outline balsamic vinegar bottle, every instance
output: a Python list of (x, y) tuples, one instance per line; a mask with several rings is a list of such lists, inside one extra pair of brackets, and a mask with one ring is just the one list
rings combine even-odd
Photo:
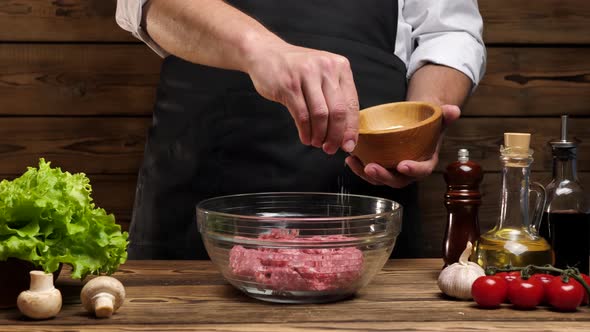
[(563, 115), (561, 119), (561, 139), (549, 143), (552, 149), (553, 159), (553, 179), (547, 186), (547, 203), (541, 226), (541, 233), (551, 244), (555, 254), (555, 265), (560, 268), (575, 267), (583, 273), (589, 274), (590, 236), (590, 206), (588, 198), (577, 177), (576, 161), (577, 143), (567, 138), (567, 116)]

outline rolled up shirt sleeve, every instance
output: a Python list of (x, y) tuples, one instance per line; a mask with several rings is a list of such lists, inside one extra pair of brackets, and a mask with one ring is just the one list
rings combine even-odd
[(145, 43), (155, 52), (162, 57), (165, 57), (170, 54), (164, 50), (154, 41), (150, 37), (141, 25), (142, 19), (142, 7), (150, 0), (117, 0), (117, 5), (115, 18), (118, 25), (125, 30), (129, 31), (134, 36)]
[(482, 37), (483, 27), (483, 21), (478, 9), (477, 0), (405, 0), (402, 12), (404, 22), (412, 27), (412, 51), (409, 58), (408, 67), (408, 78), (412, 76), (414, 72), (427, 63), (432, 63), (447, 66), (460, 71), (471, 79), (475, 87), (480, 81), (485, 73), (486, 59), (486, 52)]

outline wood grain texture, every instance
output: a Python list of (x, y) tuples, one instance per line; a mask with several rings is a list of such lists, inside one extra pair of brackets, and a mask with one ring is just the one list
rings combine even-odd
[(500, 47), (488, 49), (486, 75), (466, 105), (463, 114), (469, 116), (503, 116), (507, 117), (520, 116), (545, 116), (566, 114), (590, 117), (590, 62), (586, 59), (590, 57), (590, 48), (523, 48)]
[[(28, 0), (5, 0), (0, 3), (0, 41), (87, 41), (132, 42), (136, 41), (131, 35), (117, 26), (114, 18), (116, 5), (116, 0), (62, 0), (50, 1)], [(590, 4), (584, 0), (523, 0), (519, 1), (503, 0), (479, 0), (479, 6), (484, 22), (484, 39), (488, 44), (501, 43), (515, 43), (524, 44), (535, 43), (558, 44), (590, 44), (590, 35), (582, 32), (590, 30)]]
[[(443, 114), (440, 106), (418, 102), (405, 102), (380, 105), (364, 109), (359, 112), (359, 132), (357, 144), (351, 154), (355, 156), (364, 164), (375, 163), (392, 170), (403, 160), (422, 160), (429, 159), (435, 151), (438, 143), (438, 134), (442, 131), (443, 121)], [(402, 128), (404, 130), (391, 130)]]
[(150, 115), (154, 104), (161, 59), (143, 45), (78, 45), (56, 44), (51, 45), (39, 44), (0, 44), (0, 115), (128, 115)]
[(105, 209), (107, 213), (111, 213), (115, 215), (117, 223), (122, 226), (123, 230), (128, 231), (130, 226), (136, 187), (137, 178), (136, 174), (117, 174), (113, 175), (105, 174), (90, 174), (89, 177), (93, 189), (92, 196), (96, 205)]
[(436, 278), (443, 263), (440, 259), (421, 260), (391, 260), (369, 285), (363, 289), (352, 299), (331, 304), (313, 305), (282, 305), (265, 303), (247, 297), (226, 283), (209, 261), (131, 261), (121, 267), (115, 275), (126, 286), (127, 296), (125, 303), (117, 313), (109, 319), (96, 320), (85, 313), (75, 295), (81, 287), (81, 282), (67, 278), (67, 271), (58, 279), (57, 287), (66, 290), (65, 302), (59, 316), (52, 320), (38, 322), (23, 320), (16, 310), (0, 311), (0, 329), (14, 331), (28, 331), (35, 329), (46, 331), (93, 331), (101, 329), (131, 331), (154, 331), (183, 330), (212, 331), (351, 331), (404, 331), (408, 330), (449, 331), (471, 331), (508, 329), (518, 331), (544, 330), (549, 331), (581, 330), (588, 327), (590, 308), (584, 307), (573, 313), (561, 313), (542, 308), (531, 311), (511, 310), (507, 305), (497, 310), (480, 310), (472, 302), (448, 300), (441, 296), (436, 284)]
[[(126, 115), (149, 116), (152, 111), (160, 69), (161, 59), (143, 45), (97, 45), (0, 44), (0, 115)], [(590, 92), (590, 48), (505, 48), (488, 48), (488, 62), (486, 76), (464, 109), (463, 116), (558, 116), (562, 114), (589, 116)]]
[(0, 174), (20, 174), (25, 171), (27, 166), (36, 166), (40, 157), (53, 162), (53, 166), (59, 166), (68, 171), (100, 174), (105, 173), (111, 174), (120, 173), (128, 174), (137, 172), (144, 150), (146, 131), (150, 122), (149, 118), (45, 118), (34, 117), (30, 118), (4, 118), (0, 120), (0, 155), (1, 161)]
[(135, 41), (131, 34), (119, 28), (115, 21), (116, 0), (55, 0), (51, 1), (35, 0), (2, 0), (0, 4), (0, 41), (109, 41), (124, 42)]
[[(255, 332), (266, 331), (289, 332), (321, 332), (344, 331), (373, 332), (377, 331), (390, 332), (425, 331), (452, 331), (463, 332), (496, 331), (530, 332), (531, 323), (527, 321), (517, 322), (504, 322), (500, 320), (489, 320), (482, 322), (467, 321), (455, 322), (436, 322), (436, 326), (431, 322), (378, 322), (366, 323), (358, 323), (340, 322), (335, 326), (319, 323), (292, 323), (276, 325), (277, 324), (202, 324), (186, 326), (170, 325), (149, 325), (133, 324), (117, 325), (115, 330), (124, 332), (129, 331), (151, 331), (155, 332), (178, 331), (221, 332)], [(563, 321), (544, 321), (540, 327), (544, 332), (559, 331), (573, 331), (588, 332), (588, 322), (584, 321), (567, 322)], [(102, 331), (106, 328), (102, 324), (97, 326), (89, 325), (77, 325), (73, 327), (69, 325), (54, 325), (42, 331), (62, 331), (75, 332)], [(21, 332), (30, 332), (30, 326), (12, 326), (10, 331)], [(463, 315), (463, 312), (457, 312), (456, 315)]]
[[(84, 117), (9, 117), (0, 119), (0, 174), (20, 174), (29, 166), (37, 164), (38, 158), (43, 157), (72, 172), (84, 172), (90, 174), (135, 174), (141, 162), (148, 128), (151, 123), (149, 118), (131, 117), (127, 118), (109, 117), (94, 118)], [(480, 163), (485, 171), (500, 171), (499, 148), (502, 143), (504, 132), (532, 132), (532, 147), (535, 151), (533, 167), (534, 171), (550, 171), (552, 167), (552, 157), (547, 142), (560, 134), (560, 118), (554, 118), (515, 118), (508, 120), (500, 118), (462, 118), (448, 130), (440, 155), (440, 161), (437, 169), (441, 170), (450, 162), (456, 160), (458, 148), (469, 148), (471, 159)], [(590, 171), (590, 118), (578, 118), (571, 121), (569, 132), (572, 137), (576, 137), (582, 141), (578, 149), (578, 171)]]
[(488, 44), (501, 43), (532, 44), (590, 44), (590, 35), (586, 32), (590, 30), (590, 2), (583, 0), (522, 0), (518, 1), (504, 0), (479, 0), (479, 6), (484, 22), (484, 41)]
[[(275, 324), (202, 324), (188, 326), (184, 325), (149, 325), (133, 324), (117, 325), (115, 330), (124, 332), (129, 331), (151, 331), (155, 332), (178, 331), (221, 332), (255, 332), (266, 331), (289, 332), (321, 332), (344, 331), (373, 332), (377, 331), (390, 332), (425, 331), (452, 331), (463, 332), (496, 331), (530, 332), (531, 325), (529, 321), (515, 322), (504, 322), (500, 320), (487, 321), (483, 322), (466, 321), (462, 322), (437, 322), (434, 328), (433, 322), (372, 322), (369, 328), (368, 323), (354, 323), (344, 322), (338, 323), (336, 327), (329, 324), (315, 323), (296, 323), (280, 324), (280, 327)], [(564, 321), (550, 322), (544, 321), (540, 327), (544, 332), (559, 331), (577, 331), (584, 332), (588, 331), (588, 322), (584, 321), (568, 322)], [(104, 331), (106, 327), (101, 324), (96, 326), (90, 325), (77, 325), (73, 327), (69, 325), (55, 325), (42, 331), (66, 331), (70, 332)], [(11, 327), (10, 331), (21, 332), (30, 332), (30, 326)], [(457, 312), (456, 315), (462, 315), (462, 312)]]

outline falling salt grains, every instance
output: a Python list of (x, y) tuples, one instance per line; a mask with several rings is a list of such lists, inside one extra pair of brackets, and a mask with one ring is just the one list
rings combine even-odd
[(339, 206), (339, 212), (341, 217), (343, 217), (341, 224), (341, 234), (350, 234), (350, 228), (349, 221), (345, 217), (350, 216), (351, 212), (351, 207), (349, 206), (350, 198), (350, 190), (348, 187), (347, 175), (340, 175), (337, 179), (338, 189), (339, 187), (339, 192), (337, 196), (337, 203)]

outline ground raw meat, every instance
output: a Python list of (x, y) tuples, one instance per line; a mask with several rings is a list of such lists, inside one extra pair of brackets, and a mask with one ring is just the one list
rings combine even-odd
[[(320, 249), (247, 249), (240, 245), (236, 245), (230, 250), (229, 259), (230, 268), (233, 274), (240, 277), (244, 277), (257, 282), (271, 289), (285, 291), (306, 290), (323, 291), (340, 289), (349, 286), (361, 276), (363, 264), (363, 253), (355, 247)], [(283, 242), (294, 241), (319, 242), (342, 241), (350, 238), (342, 235), (318, 236), (306, 238), (298, 238), (298, 231), (274, 230), (270, 234), (262, 234), (259, 238), (269, 240), (275, 240)]]

